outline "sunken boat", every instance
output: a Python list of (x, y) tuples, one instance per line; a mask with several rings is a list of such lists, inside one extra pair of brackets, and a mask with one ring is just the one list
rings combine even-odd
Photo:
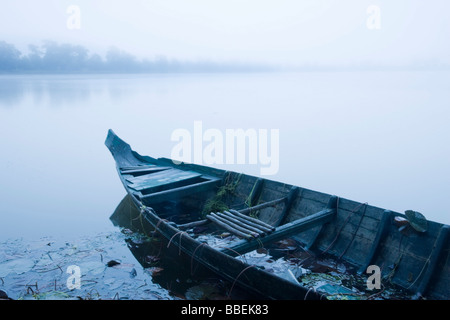
[(418, 212), (410, 210), (402, 213), (276, 181), (200, 165), (176, 162), (166, 158), (154, 158), (137, 153), (110, 129), (105, 144), (112, 153), (120, 179), (139, 216), (134, 218), (143, 228), (139, 231), (157, 232), (182, 253), (236, 286), (265, 298), (286, 300), (355, 299), (429, 299), (446, 300), (450, 298), (449, 225), (427, 220)]

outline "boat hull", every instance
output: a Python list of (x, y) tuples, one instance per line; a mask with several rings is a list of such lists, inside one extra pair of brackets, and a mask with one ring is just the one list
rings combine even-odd
[[(311, 190), (273, 181), (192, 164), (175, 164), (169, 159), (157, 159), (139, 155), (127, 144), (110, 131), (105, 143), (113, 155), (121, 181), (145, 220), (168, 240), (170, 245), (174, 246), (222, 277), (241, 287), (271, 299), (326, 299), (323, 295), (235, 258), (236, 250), (219, 250), (196, 240), (191, 237), (174, 223), (162, 218), (157, 209), (159, 201), (168, 201), (193, 197), (194, 202), (209, 194), (213, 194), (227, 177), (238, 177), (240, 183), (234, 193), (241, 194), (246, 198), (237, 197), (229, 205), (236, 208), (246, 210), (242, 200), (254, 195), (257, 188), (259, 203), (267, 203), (276, 199), (286, 197), (281, 211), (279, 207), (268, 207), (259, 211), (259, 219), (280, 228), (298, 221), (306, 223), (313, 215), (334, 209), (332, 217), (320, 220), (318, 224), (312, 224), (291, 235), (307, 249), (329, 255), (338, 261), (344, 261), (352, 265), (360, 274), (364, 274), (370, 265), (379, 266), (383, 273), (383, 281), (388, 281), (408, 290), (411, 298), (448, 299), (450, 295), (450, 269), (448, 231), (450, 226), (428, 220), (428, 230), (424, 232), (409, 231), (409, 235), (399, 231), (394, 218), (406, 215), (362, 203)], [(178, 182), (172, 184), (175, 188), (162, 191), (157, 197), (145, 195), (130, 187), (130, 181), (123, 173), (125, 167), (140, 167), (153, 165), (163, 166), (201, 173), (202, 179), (180, 187)], [(244, 241), (240, 245), (248, 249)]]

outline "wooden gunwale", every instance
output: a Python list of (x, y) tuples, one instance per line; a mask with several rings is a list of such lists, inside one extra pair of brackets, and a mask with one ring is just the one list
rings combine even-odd
[[(364, 204), (351, 200), (340, 198), (337, 213), (325, 224), (320, 223), (317, 227), (310, 230), (298, 230), (296, 237), (306, 244), (313, 243), (314, 250), (321, 252), (328, 249), (328, 253), (345, 260), (358, 267), (360, 272), (364, 272), (364, 267), (371, 263), (383, 266), (384, 275), (391, 272), (387, 266), (397, 263), (392, 281), (422, 296), (449, 298), (450, 271), (448, 233), (449, 226), (430, 221), (428, 231), (424, 234), (413, 234), (409, 236), (402, 236), (383, 214), (384, 209), (368, 205), (365, 206), (365, 211), (354, 209)], [(246, 276), (236, 280), (238, 273), (231, 274), (230, 270), (224, 277), (244, 287), (251, 289), (258, 285), (255, 275), (266, 277), (264, 271), (240, 264), (242, 262), (233, 258), (233, 253), (220, 252), (193, 239), (174, 225), (164, 221), (147, 207), (142, 214), (153, 226), (175, 245), (198, 261), (216, 272), (224, 272), (223, 268), (216, 266), (214, 260), (224, 262), (223, 266), (240, 266), (239, 272), (245, 271)], [(135, 198), (140, 195), (129, 190), (119, 168), (154, 164), (172, 166), (171, 159), (155, 159), (137, 154), (125, 143), (118, 142), (113, 146), (116, 136), (108, 135), (107, 144), (116, 160), (119, 174), (123, 184), (138, 206), (147, 205), (146, 198)], [(285, 218), (287, 224), (302, 219), (319, 212), (311, 208), (325, 208), (330, 195), (299, 187), (300, 196), (292, 197), (292, 202)], [(272, 206), (260, 207), (259, 216), (266, 222), (274, 217), (277, 211), (274, 207), (283, 203), (285, 208), (289, 192), (294, 186), (265, 179), (259, 182), (259, 202), (267, 203), (274, 200)], [(176, 168), (196, 171), (216, 177), (221, 181), (228, 175), (236, 175), (234, 173), (212, 168), (190, 164), (182, 164)], [(254, 186), (258, 178), (242, 175), (243, 182), (238, 191), (243, 194)], [(270, 292), (258, 287), (257, 290), (271, 298), (292, 297), (287, 294)], [(281, 279), (277, 277), (269, 274), (267, 282), (274, 284)], [(194, 250), (201, 245), (208, 249), (207, 255), (200, 254), (203, 250)], [(297, 291), (306, 294), (305, 290), (289, 288), (290, 293)], [(404, 215), (393, 211), (391, 217)], [(166, 194), (166, 199), (170, 199), (171, 194)], [(251, 202), (257, 202), (256, 195)], [(239, 212), (247, 209), (240, 207)], [(312, 295), (317, 299), (321, 295)], [(256, 203), (251, 204), (258, 207)]]

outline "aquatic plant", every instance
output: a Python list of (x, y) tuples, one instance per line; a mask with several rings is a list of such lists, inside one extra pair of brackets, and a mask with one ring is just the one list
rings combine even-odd
[(231, 174), (227, 176), (224, 184), (220, 187), (214, 196), (206, 201), (202, 211), (202, 216), (204, 217), (208, 214), (212, 212), (222, 212), (229, 209), (228, 205), (226, 204), (226, 200), (232, 195), (236, 195), (236, 188), (238, 185), (241, 177), (240, 173), (237, 178), (233, 180)]

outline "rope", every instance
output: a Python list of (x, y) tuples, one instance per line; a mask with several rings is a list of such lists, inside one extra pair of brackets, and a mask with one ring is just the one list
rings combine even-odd
[(366, 212), (368, 203), (365, 203), (364, 211), (363, 212), (361, 216), (360, 220), (356, 229), (353, 235), (351, 240), (348, 244), (344, 251), (341, 254), (338, 259), (339, 261), (346, 252), (350, 246), (353, 242), (359, 229)]
[(168, 222), (168, 220), (164, 219), (159, 219), (157, 224), (155, 226), (155, 231), (150, 238), (152, 241), (154, 237), (156, 232), (160, 232), (161, 233), (160, 229), (159, 231), (159, 226), (164, 220), (164, 222)]
[(180, 235), (179, 248), (179, 255), (181, 255), (181, 239), (183, 234), (187, 234), (187, 233), (183, 231), (178, 231), (180, 232), (175, 233), (171, 238), (167, 246), (168, 249), (173, 239), (178, 235)]
[(226, 249), (235, 253), (240, 256), (240, 259), (241, 257), (246, 264), (247, 262), (247, 261), (244, 255), (241, 254), (233, 249), (232, 249), (228, 247), (222, 247), (220, 248)]
[(401, 247), (404, 237), (402, 234), (399, 242), (398, 253), (399, 251), (399, 256), (394, 264), (394, 267), (391, 272), (384, 277), (384, 279), (385, 279), (391, 283), (391, 281), (398, 266), (399, 265), (404, 253)]
[(304, 297), (304, 300), (306, 300), (309, 293), (312, 291), (315, 293), (316, 293), (316, 291), (314, 287), (310, 287), (312, 288), (309, 288)]
[(431, 254), (429, 256), (426, 260), (419, 274), (416, 278), (411, 284), (411, 285), (407, 287), (407, 290), (409, 290), (417, 281), (421, 276), (424, 271), (425, 271), (426, 267), (431, 261), (431, 256), (433, 252), (431, 252)]
[(195, 256), (197, 250), (201, 247), (205, 245), (209, 245), (206, 242), (204, 243), (202, 243), (196, 247), (196, 248), (193, 252), (192, 256), (191, 257), (191, 275), (195, 274), (194, 273), (193, 266), (194, 255)]
[(232, 290), (233, 290), (235, 284), (238, 279), (244, 272), (252, 267), (255, 267), (255, 265), (250, 265), (248, 266), (241, 271), (235, 279), (230, 290), (228, 294), (228, 298), (230, 298)]
[[(366, 203), (362, 203), (356, 207), (349, 213), (341, 227), (333, 240), (330, 244), (321, 254), (324, 254), (330, 250), (337, 240), (341, 233), (343, 229), (346, 225), (350, 219), (350, 217), (364, 205), (368, 205), (367, 201)], [(337, 199), (337, 204), (336, 211), (338, 211), (339, 205), (339, 196)]]

